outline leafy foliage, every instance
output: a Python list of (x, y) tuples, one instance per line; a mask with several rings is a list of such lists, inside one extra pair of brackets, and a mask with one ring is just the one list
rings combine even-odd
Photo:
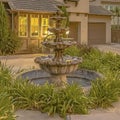
[[(78, 50), (74, 50), (73, 48), (68, 48), (67, 52), (66, 53), (71, 55), (77, 51), (79, 51), (78, 54), (78, 56), (82, 56), (83, 57), (83, 61), (79, 66), (79, 68), (81, 68), (93, 70), (97, 71), (103, 74), (104, 77), (94, 81), (92, 83), (90, 91), (89, 98), (91, 102), (90, 102), (92, 107), (101, 107), (105, 108), (112, 105), (112, 102), (114, 102), (118, 100), (120, 91), (120, 55), (115, 54), (111, 53), (104, 53), (100, 51), (97, 49), (84, 46), (80, 46), (75, 48)], [(71, 51), (73, 52), (70, 52)]]
[(63, 26), (68, 27), (69, 25), (69, 12), (68, 14), (67, 10), (65, 6), (64, 6), (60, 7), (60, 8), (63, 13), (63, 16), (67, 18), (65, 19), (67, 20), (63, 21)]
[(4, 42), (3, 47), (2, 54), (6, 54), (4, 55), (9, 54), (14, 54), (16, 51), (17, 50), (21, 47), (22, 43), (18, 37), (14, 32), (10, 31), (9, 30), (9, 34), (7, 40)]
[(15, 106), (16, 109), (20, 108), (31, 109), (38, 108), (37, 104), (39, 104), (36, 102), (39, 102), (39, 96), (37, 94), (39, 93), (40, 89), (39, 87), (35, 85), (30, 83), (31, 82), (20, 80), (15, 80), (14, 83), (9, 91), (10, 94), (13, 98), (13, 102)]
[(72, 46), (68, 48), (64, 51), (65, 56), (66, 55), (75, 56), (79, 56), (80, 54), (80, 50), (76, 47), (78, 46)]
[(68, 85), (66, 88), (61, 90), (60, 93), (60, 98), (61, 104), (59, 106), (59, 110), (61, 115), (64, 116), (66, 115), (66, 113), (70, 114), (74, 113), (75, 114), (84, 114), (88, 113), (88, 105), (89, 101), (84, 93), (82, 89), (79, 85), (75, 84), (71, 84), (73, 85)]
[(97, 79), (97, 80), (92, 82), (92, 87), (91, 87), (89, 96), (92, 101), (93, 105), (92, 103), (92, 107), (96, 107), (95, 108), (99, 107), (106, 108), (112, 105), (112, 103), (117, 101), (119, 97), (120, 93), (120, 77), (119, 79), (118, 74), (112, 75), (114, 74), (108, 73), (106, 77), (102, 79)]
[(0, 65), (0, 120), (15, 120), (14, 110), (14, 106), (12, 102), (12, 97), (8, 94), (8, 90), (10, 89), (12, 82), (12, 78), (11, 74), (8, 67), (7, 69), (5, 66), (6, 65)]
[[(41, 111), (42, 112), (47, 112), (49, 116), (50, 115), (54, 115), (56, 113), (61, 114), (59, 115), (64, 116), (68, 113), (84, 113), (84, 114), (88, 112), (87, 101), (88, 101), (87, 98), (80, 87), (81, 86), (76, 85), (72, 85), (67, 87), (68, 88), (62, 89), (57, 88), (52, 84), (46, 84), (42, 86), (37, 86), (26, 81), (15, 81), (15, 82), (10, 91), (10, 93), (13, 98), (13, 102), (14, 104), (17, 109), (19, 108), (32, 109), (37, 109)], [(76, 92), (76, 94), (72, 94), (75, 92)]]
[(11, 99), (7, 93), (3, 92), (0, 91), (0, 120), (15, 120), (14, 109), (14, 107), (12, 103)]
[[(92, 69), (100, 72), (103, 73), (103, 77), (96, 80), (93, 80), (90, 91), (86, 94), (80, 86), (75, 84), (69, 85), (65, 87), (67, 88), (56, 88), (55, 85), (51, 84), (47, 84), (40, 86), (38, 86), (25, 80), (18, 80), (14, 79), (11, 75), (10, 68), (8, 68), (4, 65), (0, 64), (0, 89), (0, 97), (1, 101), (3, 100), (3, 101), (5, 105), (5, 109), (1, 109), (2, 103), (3, 102), (0, 102), (0, 114), (4, 115), (4, 111), (9, 110), (6, 112), (8, 117), (9, 116), (10, 116), (9, 120), (13, 120), (14, 116), (13, 109), (14, 104), (16, 109), (36, 109), (49, 114), (49, 115), (53, 115), (57, 113), (61, 116), (65, 116), (68, 114), (84, 114), (88, 113), (88, 109), (91, 108), (95, 108), (99, 107), (106, 108), (112, 105), (112, 102), (114, 102), (118, 100), (120, 96), (120, 57), (119, 55), (115, 55), (111, 53), (103, 53), (96, 49), (95, 49), (88, 47), (78, 48), (80, 47), (77, 47), (73, 48), (69, 48), (73, 50), (70, 50), (65, 53), (69, 53), (73, 55), (77, 53), (77, 56), (82, 56), (84, 61), (83, 62), (80, 66), (80, 67), (88, 69)], [(4, 120), (8, 120), (7, 118)]]
[(17, 36), (13, 31), (12, 33), (9, 27), (7, 14), (5, 10), (4, 5), (3, 6), (2, 2), (0, 2), (0, 50), (1, 54), (7, 55), (5, 54), (11, 54), (15, 53), (16, 49), (17, 51), (18, 49), (21, 45), (21, 41), (20, 41)]
[(6, 41), (8, 36), (8, 20), (6, 12), (4, 8), (4, 4), (3, 6), (2, 2), (0, 2), (0, 48), (1, 52), (2, 52), (4, 48), (3, 49), (3, 45)]

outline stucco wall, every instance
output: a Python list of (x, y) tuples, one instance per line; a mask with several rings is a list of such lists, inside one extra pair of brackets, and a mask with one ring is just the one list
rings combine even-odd
[(81, 0), (79, 1), (77, 6), (76, 7), (74, 2), (70, 2), (66, 5), (71, 6), (67, 9), (69, 13), (70, 12), (84, 13), (89, 13), (89, 0)]
[[(89, 0), (79, 0), (78, 4), (76, 7), (75, 2), (67, 2), (66, 5), (70, 7), (67, 8), (68, 12), (72, 12), (83, 13), (89, 13)], [(62, 0), (56, 0), (62, 2), (64, 1)]]
[(77, 15), (76, 13), (71, 13), (69, 18), (70, 22), (77, 22), (81, 24), (81, 28), (82, 29), (78, 30), (78, 41), (82, 44), (88, 44), (88, 14), (81, 14)]
[[(79, 1), (77, 6), (76, 7), (75, 2), (67, 2), (66, 5), (70, 7), (67, 8), (67, 10), (70, 14), (69, 19), (70, 22), (77, 22), (78, 24), (78, 39), (77, 41), (82, 44), (88, 44), (88, 20), (89, 6), (89, 0), (81, 0)], [(62, 2), (64, 1), (62, 0), (57, 0)]]
[(102, 23), (106, 23), (106, 43), (111, 43), (111, 16), (101, 16), (93, 15), (89, 15), (88, 23), (89, 22), (93, 23), (91, 22), (97, 23), (98, 22), (99, 23), (104, 22)]

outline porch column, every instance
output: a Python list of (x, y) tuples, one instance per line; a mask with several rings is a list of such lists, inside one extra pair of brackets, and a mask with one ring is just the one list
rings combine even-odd
[(81, 44), (83, 45), (87, 45), (88, 43), (88, 16), (86, 15), (84, 15), (83, 19), (81, 21)]
[(78, 41), (76, 42), (81, 43), (81, 24), (82, 23), (78, 22), (78, 38), (77, 36), (78, 40)]
[(111, 42), (111, 21), (107, 22), (106, 23), (106, 43), (110, 44)]

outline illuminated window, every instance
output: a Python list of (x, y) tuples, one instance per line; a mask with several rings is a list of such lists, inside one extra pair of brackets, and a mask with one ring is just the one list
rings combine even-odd
[(30, 36), (34, 37), (38, 37), (39, 35), (39, 15), (33, 14), (32, 16), (31, 14), (30, 21)]
[(49, 21), (48, 16), (44, 17), (43, 15), (42, 20), (42, 24), (41, 22), (42, 28), (42, 35), (43, 37), (47, 35), (48, 33)]
[(28, 16), (26, 14), (23, 14), (19, 15), (19, 20), (18, 18), (19, 22), (19, 36), (22, 37), (27, 37), (28, 35), (28, 28), (27, 30), (28, 26)]

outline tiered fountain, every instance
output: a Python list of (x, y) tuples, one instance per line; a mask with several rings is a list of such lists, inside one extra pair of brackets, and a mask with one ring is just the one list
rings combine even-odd
[(53, 20), (56, 22), (56, 27), (54, 28), (49, 28), (48, 30), (55, 35), (55, 39), (52, 40), (54, 41), (48, 41), (48, 40), (43, 42), (42, 44), (45, 46), (50, 48), (54, 50), (55, 55), (44, 56), (38, 57), (35, 60), (35, 62), (39, 64), (41, 69), (45, 70), (46, 72), (50, 73), (51, 77), (50, 83), (51, 82), (57, 85), (58, 86), (64, 86), (67, 82), (67, 80), (66, 75), (77, 70), (79, 62), (80, 63), (81, 61), (82, 63), (82, 59), (78, 57), (64, 56), (63, 55), (63, 51), (67, 48), (71, 46), (76, 44), (76, 42), (74, 41), (69, 40), (69, 38), (64, 39), (62, 36), (68, 29), (62, 27), (62, 21), (66, 19), (66, 17), (62, 17), (62, 13), (59, 11), (57, 11), (54, 17), (49, 18)]

